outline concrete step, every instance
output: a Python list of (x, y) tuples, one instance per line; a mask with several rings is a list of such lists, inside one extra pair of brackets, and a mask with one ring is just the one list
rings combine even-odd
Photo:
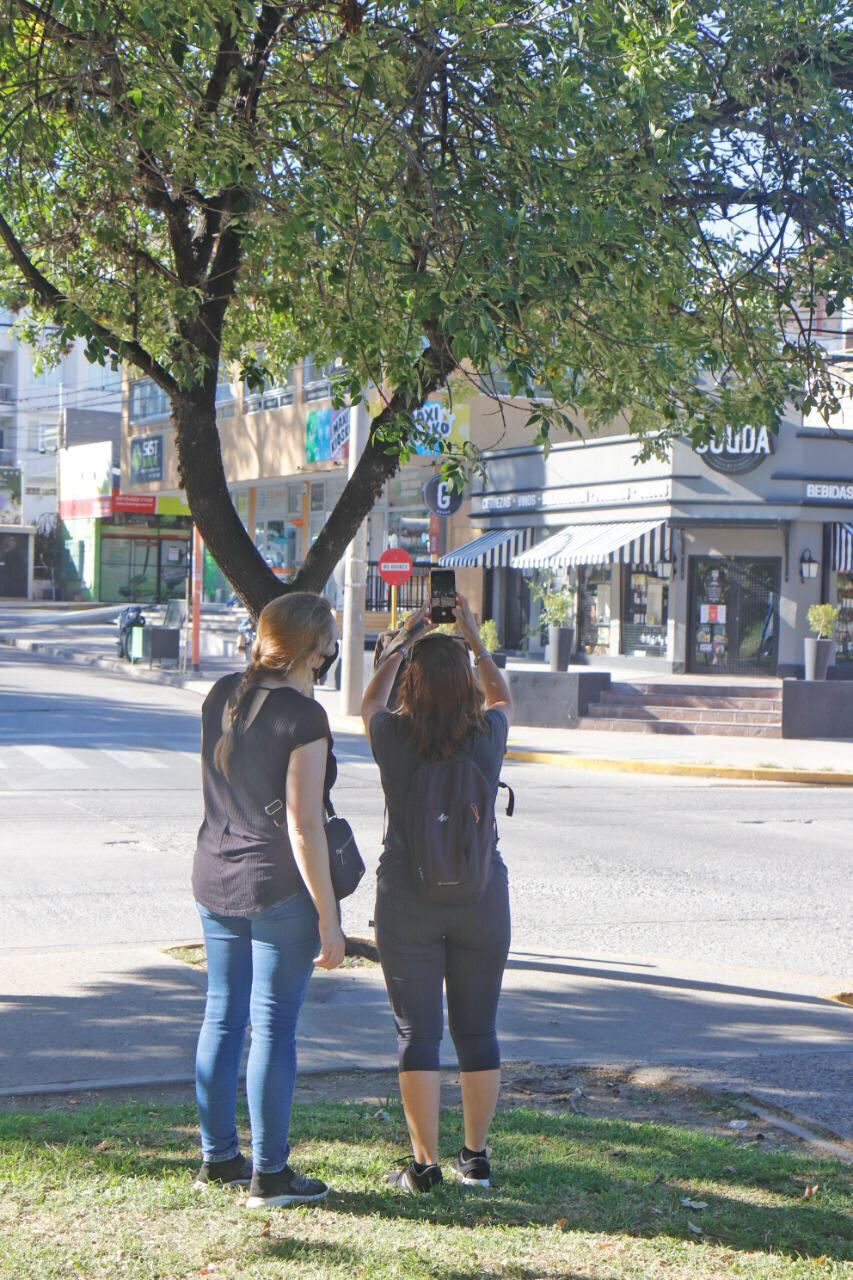
[(623, 692), (612, 687), (602, 693), (600, 701), (605, 704), (632, 707), (644, 706), (717, 709), (721, 708), (749, 711), (776, 710), (781, 712), (782, 704), (782, 693), (772, 698), (764, 697), (698, 694), (668, 694)]
[(577, 728), (589, 730), (679, 735), (707, 735), (734, 736), (750, 738), (782, 738), (781, 725), (773, 724), (713, 723), (696, 721), (677, 721), (653, 719), (608, 718), (593, 716), (579, 718)]
[(589, 705), (590, 718), (655, 720), (671, 722), (720, 724), (729, 723), (748, 725), (781, 725), (781, 708), (777, 710), (765, 708), (755, 710), (725, 707), (693, 706), (673, 706), (648, 703), (628, 705), (603, 701)]
[(610, 691), (614, 693), (623, 693), (629, 696), (639, 695), (714, 698), (724, 697), (741, 698), (782, 699), (782, 689), (780, 681), (759, 685), (718, 683), (710, 680), (706, 683), (671, 683), (613, 681), (610, 686)]

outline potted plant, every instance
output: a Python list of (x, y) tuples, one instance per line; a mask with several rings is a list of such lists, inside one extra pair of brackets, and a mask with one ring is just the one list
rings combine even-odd
[(839, 607), (826, 603), (818, 603), (809, 607), (807, 614), (808, 625), (816, 636), (805, 638), (805, 680), (826, 680), (834, 646), (833, 636), (838, 623), (840, 612)]
[(500, 651), (500, 639), (496, 623), (491, 619), (487, 619), (480, 625), (480, 635), (486, 649), (491, 653), (496, 665), (500, 668), (506, 668), (506, 655)]
[(574, 646), (575, 630), (572, 624), (575, 610), (575, 594), (570, 588), (554, 588), (549, 584), (539, 584), (533, 587), (532, 596), (540, 603), (540, 622), (548, 626), (550, 670), (556, 672), (567, 672)]

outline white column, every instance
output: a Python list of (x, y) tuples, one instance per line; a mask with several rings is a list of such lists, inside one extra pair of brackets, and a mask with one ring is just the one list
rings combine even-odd
[[(367, 522), (364, 521), (346, 551), (344, 565), (344, 594), (341, 636), (341, 713), (345, 715), (359, 715), (364, 688), (364, 613), (367, 570)], [(369, 417), (365, 404), (351, 408), (349, 451), (349, 476), (353, 474), (367, 441), (369, 428)]]

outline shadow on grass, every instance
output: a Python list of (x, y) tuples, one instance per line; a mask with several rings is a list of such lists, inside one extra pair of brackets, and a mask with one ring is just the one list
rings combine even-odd
[[(352, 1276), (365, 1275), (365, 1265), (369, 1262), (369, 1250), (334, 1242), (287, 1239), (268, 1243), (264, 1251), (266, 1257), (303, 1265), (306, 1275), (315, 1275), (328, 1266), (336, 1265), (343, 1268)], [(495, 1280), (496, 1271), (493, 1265), (480, 1266), (473, 1260), (462, 1267), (444, 1265), (439, 1258), (432, 1258), (430, 1266), (430, 1276), (435, 1280)], [(537, 1280), (541, 1275), (541, 1268), (531, 1269), (513, 1262), (510, 1273), (512, 1280)], [(593, 1280), (588, 1274), (572, 1270), (561, 1272), (561, 1280)], [(396, 1259), (401, 1265), (405, 1265), (405, 1248)]]
[[(390, 1120), (383, 1121), (357, 1105), (320, 1103), (294, 1107), (295, 1165), (330, 1180), (336, 1188), (328, 1202), (329, 1208), (361, 1218), (430, 1223), (435, 1226), (498, 1228), (559, 1224), (567, 1231), (602, 1232), (649, 1240), (659, 1236), (696, 1242), (700, 1239), (689, 1224), (699, 1225), (706, 1242), (754, 1252), (849, 1260), (853, 1257), (853, 1225), (846, 1210), (853, 1181), (849, 1170), (803, 1151), (769, 1152), (691, 1130), (518, 1109), (498, 1112), (493, 1129), (495, 1184), (489, 1193), (468, 1192), (450, 1181), (428, 1197), (404, 1197), (383, 1186), (383, 1172), (403, 1148), (405, 1128), (399, 1106), (390, 1106)], [(10, 1175), (17, 1169), (46, 1186), (96, 1178), (187, 1179), (197, 1167), (195, 1113), (193, 1106), (155, 1107), (145, 1102), (93, 1107), (77, 1112), (0, 1114), (0, 1142)], [(442, 1151), (448, 1154), (462, 1144), (458, 1112), (443, 1114)], [(306, 1241), (272, 1240), (268, 1248), (289, 1257), (322, 1247)], [(803, 1199), (803, 1186), (817, 1182), (821, 1189), (818, 1199)], [(701, 1211), (680, 1204), (685, 1197), (707, 1202)], [(457, 1280), (463, 1273), (446, 1270), (440, 1280)], [(478, 1280), (478, 1272), (465, 1269), (464, 1276)]]

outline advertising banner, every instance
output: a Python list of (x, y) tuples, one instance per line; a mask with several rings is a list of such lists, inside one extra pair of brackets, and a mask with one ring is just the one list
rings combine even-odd
[(22, 524), (22, 474), (20, 468), (4, 466), (0, 468), (0, 524)]
[(163, 477), (163, 435), (147, 435), (134, 437), (130, 440), (130, 479), (132, 484), (161, 481)]
[(348, 458), (350, 426), (350, 407), (336, 410), (331, 408), (313, 409), (307, 414), (305, 448), (306, 462), (342, 461)]
[(110, 442), (97, 442), (60, 450), (59, 456), (60, 498), (60, 513), (63, 518), (79, 518), (111, 515), (112, 509), (114, 480), (113, 447)]

